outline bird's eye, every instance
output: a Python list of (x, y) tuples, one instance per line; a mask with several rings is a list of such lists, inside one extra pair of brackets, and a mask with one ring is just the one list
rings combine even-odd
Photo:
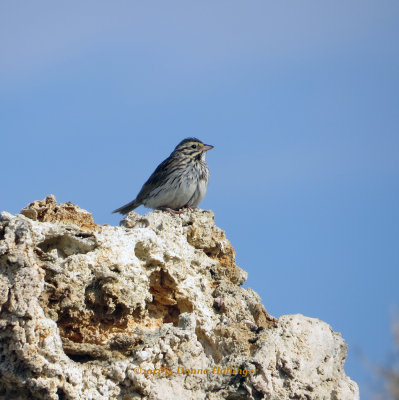
[(198, 148), (197, 147), (197, 145), (193, 144), (191, 147), (194, 149)]

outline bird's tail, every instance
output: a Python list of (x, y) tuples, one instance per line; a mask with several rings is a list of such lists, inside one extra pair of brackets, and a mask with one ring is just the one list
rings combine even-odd
[(141, 206), (141, 202), (139, 202), (135, 199), (129, 203), (113, 211), (113, 213), (120, 213), (124, 215), (138, 207), (140, 204)]

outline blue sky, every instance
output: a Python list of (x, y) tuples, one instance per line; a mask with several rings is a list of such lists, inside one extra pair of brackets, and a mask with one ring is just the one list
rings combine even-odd
[(398, 304), (399, 230), (399, 50), (399, 3), (393, 0), (309, 1), (190, 1), (79, 1), (57, 2), (37, 0), (33, 3), (5, 2), (0, 3), (0, 83), (1, 187), (0, 209), (16, 213), (28, 203), (52, 193), (62, 202), (71, 201), (92, 212), (97, 223), (119, 224), (119, 217), (110, 212), (134, 198), (144, 181), (181, 139), (193, 135), (216, 147), (207, 154), (212, 177), (202, 208), (214, 210), (217, 221), (237, 250), (237, 263), (250, 273), (246, 285), (258, 291), (271, 315), (298, 313), (322, 319), (341, 332), (350, 348), (345, 371), (360, 384), (363, 399), (368, 397), (373, 385), (359, 353), (376, 362), (385, 361), (391, 346), (390, 322)]

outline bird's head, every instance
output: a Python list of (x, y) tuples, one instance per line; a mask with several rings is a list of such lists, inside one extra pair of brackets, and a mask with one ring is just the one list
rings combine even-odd
[(200, 159), (204, 159), (206, 152), (215, 146), (205, 144), (200, 140), (196, 138), (186, 138), (179, 143), (174, 150), (172, 154), (179, 155)]

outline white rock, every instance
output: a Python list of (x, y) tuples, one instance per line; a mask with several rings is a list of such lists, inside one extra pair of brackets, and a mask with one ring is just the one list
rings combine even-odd
[(346, 355), (346, 346), (340, 334), (335, 332), (324, 322), (299, 315), (282, 316), (276, 321), (268, 315), (255, 292), (241, 287), (247, 274), (235, 264), (235, 252), (222, 230), (214, 225), (213, 212), (197, 210), (178, 215), (157, 211), (141, 216), (133, 212), (122, 222), (122, 227), (97, 226), (89, 213), (70, 203), (58, 204), (52, 195), (44, 200), (32, 203), (16, 216), (4, 212), (0, 216), (0, 393), (11, 399), (118, 399), (196, 399), (219, 400), (228, 398), (243, 399), (312, 399), (355, 400), (359, 398), (358, 386), (346, 376), (343, 367)]

